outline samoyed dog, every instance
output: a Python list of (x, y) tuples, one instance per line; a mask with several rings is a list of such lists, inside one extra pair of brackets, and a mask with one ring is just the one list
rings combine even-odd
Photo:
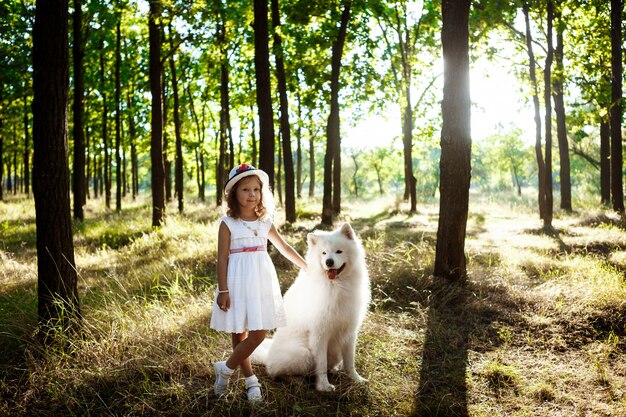
[(363, 248), (352, 227), (345, 222), (337, 230), (330, 232), (316, 231), (308, 235), (307, 270), (301, 272), (284, 296), (284, 305), (288, 324), (276, 331), (272, 339), (267, 339), (254, 352), (251, 360), (264, 364), (270, 377), (289, 375), (316, 375), (316, 389), (320, 391), (332, 391), (336, 388), (329, 383), (327, 372), (333, 369), (338, 370), (342, 369), (356, 382), (366, 381), (355, 370), (355, 350), (358, 333), (370, 301), (370, 287)]

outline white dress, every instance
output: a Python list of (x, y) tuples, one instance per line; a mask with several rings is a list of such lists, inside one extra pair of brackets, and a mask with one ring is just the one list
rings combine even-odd
[(226, 224), (231, 233), (229, 258), (227, 269), (227, 283), (231, 303), (228, 311), (222, 311), (217, 304), (217, 290), (214, 302), (210, 325), (215, 330), (233, 333), (242, 333), (249, 330), (269, 330), (286, 325), (283, 301), (275, 268), (266, 250), (256, 251), (241, 251), (245, 248), (267, 247), (268, 234), (272, 224), (271, 220), (244, 221), (230, 217), (224, 216), (220, 220)]

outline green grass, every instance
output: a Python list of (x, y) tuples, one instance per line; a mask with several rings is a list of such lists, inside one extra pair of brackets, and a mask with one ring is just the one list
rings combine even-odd
[[(85, 222), (74, 225), (75, 249), (83, 317), (82, 337), (70, 337), (65, 343), (44, 350), (35, 339), (37, 299), (34, 203), (21, 197), (0, 203), (0, 415), (16, 416), (99, 415), (221, 415), (490, 416), (621, 416), (626, 408), (626, 229), (622, 218), (591, 208), (572, 214), (555, 212), (554, 231), (544, 231), (529, 197), (472, 195), (466, 245), (469, 274), (467, 283), (448, 283), (432, 278), (438, 207), (431, 203), (422, 203), (415, 214), (408, 213), (405, 204), (396, 200), (345, 201), (340, 221), (350, 221), (365, 246), (373, 299), (357, 345), (357, 370), (370, 382), (354, 385), (344, 374), (330, 373), (330, 381), (339, 388), (334, 393), (317, 393), (311, 377), (270, 380), (261, 366), (255, 368), (264, 387), (265, 403), (252, 407), (246, 401), (241, 378), (236, 381), (228, 398), (218, 401), (212, 396), (213, 374), (211, 362), (227, 357), (230, 337), (208, 329), (215, 286), (216, 230), (220, 212), (211, 205), (187, 200), (185, 215), (175, 215), (175, 206), (168, 207), (167, 225), (153, 230), (148, 200), (126, 201), (120, 214), (103, 209), (101, 200), (88, 202)], [(312, 200), (299, 204), (300, 219), (296, 224), (282, 227), (284, 237), (302, 253), (306, 250), (306, 234), (318, 226), (320, 201)], [(272, 250), (283, 290), (287, 289), (298, 271), (295, 267)], [(283, 225), (279, 211), (276, 224)]]

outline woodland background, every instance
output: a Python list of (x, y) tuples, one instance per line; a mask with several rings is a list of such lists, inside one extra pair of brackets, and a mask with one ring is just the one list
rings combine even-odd
[[(0, 411), (9, 415), (106, 414), (238, 415), (243, 414), (482, 415), (620, 415), (626, 403), (623, 353), (626, 333), (622, 115), (623, 1), (296, 1), (0, 1), (0, 295), (1, 348)], [(206, 327), (215, 285), (215, 226), (221, 212), (223, 185), (230, 167), (246, 161), (267, 171), (280, 207), (275, 221), (302, 254), (306, 232), (348, 220), (355, 225), (367, 250), (374, 299), (360, 342), (357, 365), (370, 379), (369, 386), (353, 386), (340, 375), (330, 376), (340, 389), (320, 402), (307, 380), (265, 381), (267, 404), (256, 410), (237, 397), (231, 403), (218, 402), (210, 396), (210, 363), (229, 349), (225, 341)], [(482, 70), (514, 74), (521, 108), (532, 109), (532, 117), (471, 140), (472, 109), (469, 76), (478, 62), (495, 64)], [(396, 128), (356, 146), (342, 146), (342, 138), (357, 124), (380, 117), (398, 121)], [(297, 272), (272, 252), (285, 291)]]

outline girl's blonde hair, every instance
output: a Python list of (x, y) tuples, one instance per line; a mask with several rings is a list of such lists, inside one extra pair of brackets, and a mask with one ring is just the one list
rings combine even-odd
[[(255, 212), (261, 221), (273, 217), (275, 206), (273, 195), (268, 184), (264, 184), (260, 177), (257, 175), (250, 175), (255, 177), (259, 182), (261, 186), (261, 197), (260, 202), (255, 209)], [(240, 217), (240, 209), (236, 194), (241, 181), (237, 181), (226, 195), (226, 213), (229, 217), (238, 218)]]

